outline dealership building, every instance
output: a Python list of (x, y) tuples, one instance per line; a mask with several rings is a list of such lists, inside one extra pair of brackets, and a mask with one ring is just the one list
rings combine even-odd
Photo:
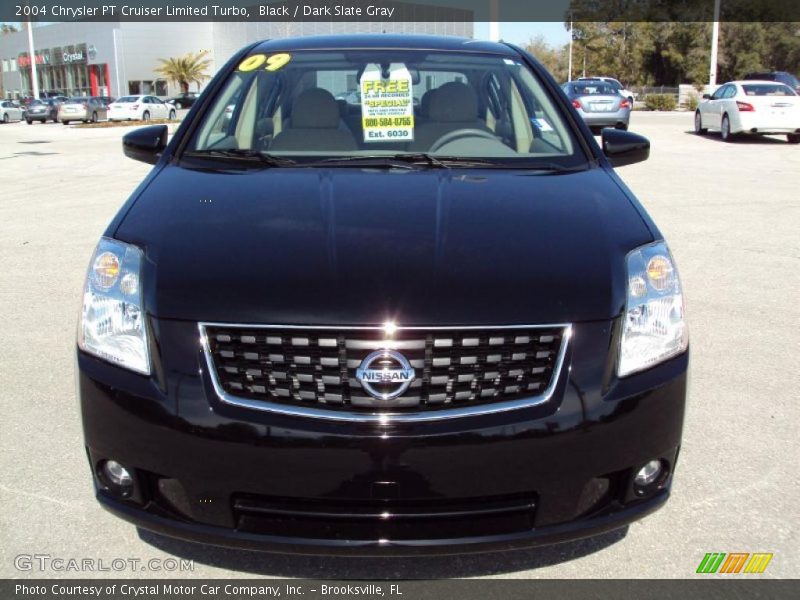
[(85, 95), (120, 96), (130, 94), (150, 94), (165, 97), (179, 93), (178, 84), (165, 79), (154, 70), (160, 65), (159, 59), (181, 56), (189, 52), (207, 51), (211, 61), (210, 76), (223, 65), (234, 52), (246, 44), (257, 40), (323, 34), (386, 33), (406, 33), (473, 36), (472, 22), (457, 21), (441, 22), (101, 22), (77, 21), (43, 25), (33, 28), (34, 55), (29, 54), (27, 30), (0, 35), (0, 59), (2, 66), (2, 97), (14, 99), (33, 95), (31, 62), (35, 61), (40, 94), (57, 93), (72, 96)]

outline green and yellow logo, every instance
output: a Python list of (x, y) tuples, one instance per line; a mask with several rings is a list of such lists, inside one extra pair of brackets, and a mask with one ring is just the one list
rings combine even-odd
[(741, 573), (750, 574), (759, 574), (765, 571), (773, 556), (773, 553), (706, 553), (695, 572), (703, 574), (712, 574), (716, 573), (727, 574), (737, 574)]

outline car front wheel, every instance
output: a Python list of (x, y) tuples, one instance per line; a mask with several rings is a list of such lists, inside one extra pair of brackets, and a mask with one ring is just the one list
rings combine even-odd
[(7, 124), (9, 122), (9, 118), (8, 114), (4, 114), (3, 117), (2, 121)]
[(33, 121), (30, 119), (26, 119), (26, 121), (28, 125), (32, 125)]
[(148, 111), (144, 111), (142, 119), (145, 121), (149, 121), (150, 119), (150, 114)]
[(790, 144), (800, 144), (800, 134), (787, 134), (787, 142)]
[(696, 134), (701, 135), (707, 133), (707, 128), (702, 127), (702, 117), (699, 110), (695, 112), (694, 123), (694, 130)]
[(174, 110), (170, 110), (172, 111), (169, 111), (168, 119), (170, 120), (174, 120), (176, 117), (176, 111)]

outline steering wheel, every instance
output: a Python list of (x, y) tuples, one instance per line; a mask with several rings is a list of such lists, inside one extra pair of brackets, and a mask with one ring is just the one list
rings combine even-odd
[(479, 129), (459, 129), (445, 134), (432, 143), (428, 151), (431, 153), (436, 152), (444, 146), (455, 141), (467, 138), (475, 138), (488, 139), (497, 142), (498, 140), (496, 136), (490, 132)]

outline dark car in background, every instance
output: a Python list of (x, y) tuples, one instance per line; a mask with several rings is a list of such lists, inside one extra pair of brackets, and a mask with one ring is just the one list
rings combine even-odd
[(62, 101), (55, 99), (48, 99), (46, 100), (34, 100), (27, 106), (24, 115), (25, 120), (30, 126), (35, 120), (45, 124), (47, 120), (58, 122), (58, 112)]
[(589, 127), (596, 131), (605, 127), (612, 127), (626, 131), (629, 125), (632, 108), (632, 103), (630, 99), (620, 94), (618, 90), (614, 85), (599, 79), (591, 79), (587, 80), (578, 80), (565, 83), (562, 87), (573, 106), (578, 112)]
[[(88, 265), (77, 344), (77, 377), (85, 444), (97, 499), (105, 508), (145, 529), (203, 542), (289, 553), (394, 554), (483, 552), (573, 539), (619, 528), (666, 503), (678, 459), (685, 406), (688, 347), (681, 286), (670, 250), (652, 219), (612, 168), (648, 158), (649, 141), (628, 131), (604, 129), (601, 147), (545, 68), (516, 46), (461, 38), (403, 35), (363, 35), (279, 39), (248, 45), (223, 66), (169, 144), (166, 124), (140, 128), (123, 137), (125, 154), (155, 166), (107, 228)], [(342, 73), (356, 73), (362, 102), (344, 115), (330, 88)], [(413, 98), (427, 93), (425, 117), (415, 117)]]
[(193, 92), (184, 92), (186, 93), (181, 93), (173, 97), (167, 99), (164, 101), (175, 106), (175, 108), (179, 110), (185, 108), (191, 108), (199, 96), (199, 93)]
[(754, 72), (746, 74), (743, 79), (748, 80), (773, 81), (785, 84), (799, 94), (800, 94), (800, 80), (794, 75), (788, 72), (782, 71), (762, 71), (760, 72)]

